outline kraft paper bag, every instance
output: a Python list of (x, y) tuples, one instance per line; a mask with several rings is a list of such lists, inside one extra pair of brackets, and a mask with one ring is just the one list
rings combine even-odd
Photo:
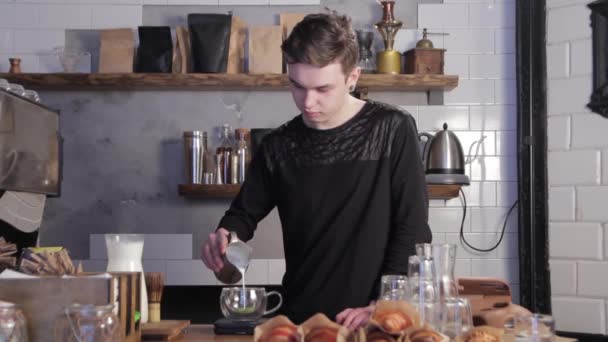
[(282, 54), (281, 50), (282, 36), (282, 31), (280, 26), (255, 26), (250, 29), (249, 46), (249, 73), (254, 74), (272, 73), (279, 74), (282, 72)]
[(191, 52), (190, 37), (189, 32), (187, 27), (180, 26), (176, 28), (176, 42), (173, 57), (173, 73), (180, 73), (185, 74), (191, 72), (192, 68), (191, 61)]
[(245, 51), (245, 46), (247, 35), (247, 29), (246, 24), (239, 16), (233, 16), (232, 20), (228, 58), (227, 73), (231, 74), (242, 73), (244, 72)]
[(290, 35), (294, 27), (301, 21), (302, 21), (307, 14), (299, 13), (283, 13), (279, 15), (280, 17), (280, 24), (282, 29), (283, 39), (284, 41)]
[(100, 48), (99, 73), (132, 73), (133, 69), (135, 50), (135, 46), (134, 37), (132, 29), (111, 29), (109, 30), (102, 30), (100, 36)]

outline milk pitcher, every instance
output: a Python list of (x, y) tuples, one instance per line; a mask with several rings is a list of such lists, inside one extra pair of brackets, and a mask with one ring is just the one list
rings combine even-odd
[(226, 248), (226, 252), (224, 256), (224, 266), (220, 271), (215, 273), (217, 279), (226, 284), (234, 284), (241, 280), (244, 273), (248, 267), (251, 258), (252, 248), (244, 242), (240, 240), (235, 232), (230, 232), (230, 240)]
[(148, 303), (146, 286), (142, 263), (142, 258), (144, 242), (144, 236), (140, 234), (105, 234), (105, 238), (108, 258), (107, 272), (141, 272), (141, 294), (140, 298), (141, 308), (141, 323), (147, 323), (148, 319)]

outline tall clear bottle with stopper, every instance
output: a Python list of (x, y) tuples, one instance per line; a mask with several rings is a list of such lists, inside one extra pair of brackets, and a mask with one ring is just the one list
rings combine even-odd
[(237, 177), (239, 185), (240, 184), (244, 183), (247, 168), (251, 159), (249, 145), (247, 141), (247, 137), (249, 130), (241, 128), (236, 130), (237, 139), (236, 148), (236, 153), (238, 157)]
[(235, 232), (230, 232), (229, 238), (229, 242), (226, 248), (226, 252), (224, 258), (224, 266), (220, 271), (215, 273), (217, 279), (226, 284), (234, 284), (243, 279), (243, 287), (244, 285), (244, 275), (251, 259), (252, 248), (244, 242), (240, 240)]
[(231, 179), (231, 163), (234, 143), (231, 137), (231, 128), (229, 124), (224, 124), (221, 131), (220, 140), (220, 144), (216, 150), (216, 154), (222, 156), (220, 165), (222, 173), (222, 178), (225, 184), (229, 184)]

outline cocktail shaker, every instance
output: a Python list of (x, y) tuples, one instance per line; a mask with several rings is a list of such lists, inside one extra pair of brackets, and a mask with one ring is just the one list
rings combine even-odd
[(204, 167), (204, 158), (205, 160), (203, 145), (203, 132), (196, 130), (194, 131), (187, 131), (183, 133), (185, 157), (185, 162), (186, 182), (189, 184), (202, 184), (202, 180)]

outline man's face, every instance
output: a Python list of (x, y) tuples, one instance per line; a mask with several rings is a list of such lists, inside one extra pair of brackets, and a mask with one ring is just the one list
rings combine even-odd
[(320, 129), (326, 129), (335, 127), (335, 122), (340, 120), (339, 115), (342, 115), (349, 93), (349, 87), (354, 86), (357, 79), (355, 69), (348, 76), (344, 74), (340, 63), (335, 62), (323, 67), (318, 67), (307, 64), (297, 63), (288, 65), (288, 74), (291, 84), (291, 91), (296, 105), (302, 113), (305, 123), (310, 127)]

